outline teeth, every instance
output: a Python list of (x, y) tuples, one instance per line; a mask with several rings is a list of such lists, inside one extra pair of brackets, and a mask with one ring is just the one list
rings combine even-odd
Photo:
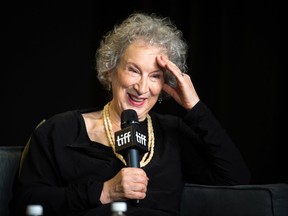
[(130, 95), (130, 98), (135, 101), (140, 102), (144, 101), (144, 99), (134, 97)]

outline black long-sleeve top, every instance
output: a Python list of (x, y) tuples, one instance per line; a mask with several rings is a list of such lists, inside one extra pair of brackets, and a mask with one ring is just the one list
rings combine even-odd
[[(17, 216), (24, 215), (26, 205), (30, 203), (42, 204), (45, 216), (84, 215), (89, 216), (110, 215), (109, 204), (103, 205), (99, 200), (104, 182), (116, 175), (124, 165), (114, 154), (112, 148), (89, 140), (82, 114), (85, 111), (75, 110), (55, 115), (35, 130), (32, 135), (28, 152), (23, 163), (12, 210)], [(200, 101), (187, 114), (183, 119), (170, 115), (165, 115), (153, 112), (149, 113), (152, 119), (155, 138), (155, 145), (153, 157), (149, 164), (143, 167), (149, 179), (146, 197), (136, 206), (132, 204), (128, 206), (128, 215), (143, 215), (146, 211), (148, 215), (178, 215), (181, 193), (184, 182), (214, 185), (232, 185), (249, 183), (250, 175), (241, 154), (232, 141), (204, 103)], [(141, 123), (141, 127), (147, 127), (146, 121)]]

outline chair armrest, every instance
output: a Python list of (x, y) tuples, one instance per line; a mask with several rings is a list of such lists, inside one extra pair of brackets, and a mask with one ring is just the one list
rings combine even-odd
[(276, 184), (252, 185), (222, 186), (211, 186), (195, 184), (186, 184), (182, 195), (181, 206), (181, 216), (201, 216), (267, 216), (288, 216), (288, 184), (282, 183), (278, 183)]

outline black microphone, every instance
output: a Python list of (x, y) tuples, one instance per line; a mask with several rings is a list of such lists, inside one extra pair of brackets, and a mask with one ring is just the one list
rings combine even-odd
[(138, 117), (136, 111), (132, 109), (126, 109), (121, 114), (121, 130), (116, 132), (115, 133), (115, 151), (123, 156), (126, 160), (127, 166), (132, 167), (140, 168), (139, 153), (144, 153), (148, 151), (148, 140), (147, 136), (145, 132), (140, 130), (139, 125)]
[[(133, 167), (140, 168), (139, 152), (142, 153), (148, 152), (148, 141), (146, 133), (140, 130), (139, 125), (138, 117), (136, 111), (132, 109), (126, 109), (121, 114), (121, 130), (116, 132), (115, 133), (115, 151), (123, 156), (126, 160), (128, 167)], [(132, 200), (134, 204), (139, 204), (139, 200)]]

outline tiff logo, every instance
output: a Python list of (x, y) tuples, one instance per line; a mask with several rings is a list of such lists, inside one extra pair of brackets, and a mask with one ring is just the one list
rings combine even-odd
[[(131, 141), (131, 131), (129, 131), (124, 133), (119, 136), (116, 137), (116, 144), (117, 146), (121, 146), (127, 144), (129, 144)], [(136, 139), (137, 143), (141, 144), (141, 145), (145, 146), (147, 145), (146, 142), (147, 140), (145, 135), (140, 133), (137, 130), (136, 132)]]
[(131, 133), (131, 131), (130, 131), (128, 132), (127, 132), (123, 134), (122, 133), (119, 137), (118, 135), (116, 140), (117, 146), (121, 146), (126, 144), (129, 143), (130, 143)]
[(146, 136), (136, 131), (136, 138), (137, 142), (145, 146), (146, 146)]

